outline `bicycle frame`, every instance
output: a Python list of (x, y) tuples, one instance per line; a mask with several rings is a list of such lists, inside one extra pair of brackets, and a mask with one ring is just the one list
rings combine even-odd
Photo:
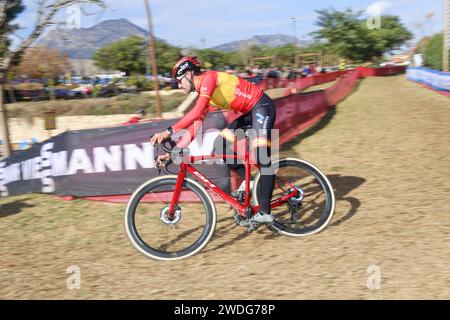
[[(199, 156), (188, 156), (189, 162), (183, 160), (180, 165), (178, 176), (169, 209), (169, 215), (173, 215), (175, 206), (178, 202), (186, 175), (188, 173), (192, 174), (197, 180), (213, 192), (222, 198), (236, 210), (240, 215), (246, 219), (249, 218), (248, 213), (249, 209), (252, 216), (260, 210), (260, 205), (254, 206), (250, 205), (250, 160), (248, 144), (248, 139), (245, 137), (245, 154), (243, 157), (238, 155), (223, 155), (219, 154)], [(246, 181), (245, 188), (245, 199), (243, 204), (238, 201), (230, 195), (217, 186), (190, 164), (202, 160), (231, 159), (244, 160)], [(293, 191), (286, 195), (277, 199), (271, 200), (271, 209), (284, 204), (291, 198), (299, 195), (298, 190), (291, 185)]]

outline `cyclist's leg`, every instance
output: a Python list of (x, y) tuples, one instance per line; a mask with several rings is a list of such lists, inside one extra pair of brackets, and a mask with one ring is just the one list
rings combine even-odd
[[(226, 155), (228, 154), (231, 155), (235, 154), (234, 150), (234, 146), (236, 141), (241, 138), (235, 135), (238, 128), (242, 127), (251, 123), (250, 115), (244, 114), (229, 124), (226, 128), (222, 130), (220, 134), (216, 139), (214, 143), (214, 149), (216, 153)], [(240, 161), (229, 159), (224, 159), (230, 168), (236, 171), (242, 179), (245, 179), (245, 167)]]
[(256, 136), (252, 137), (251, 145), (253, 150), (256, 152), (256, 160), (260, 167), (261, 173), (261, 190), (257, 191), (261, 195), (260, 202), (260, 211), (265, 214), (270, 214), (271, 212), (270, 203), (274, 186), (274, 174), (271, 165), (271, 131), (274, 126), (276, 115), (276, 110), (273, 101), (268, 96), (264, 95), (254, 107), (253, 107), (251, 112), (252, 116), (252, 128)]

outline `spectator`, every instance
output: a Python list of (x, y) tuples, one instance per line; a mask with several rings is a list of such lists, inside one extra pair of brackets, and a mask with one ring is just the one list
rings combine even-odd
[(255, 65), (255, 66), (252, 70), (253, 74), (257, 76), (262, 76), (262, 71), (259, 66), (260, 65)]
[(138, 109), (136, 112), (136, 113), (131, 119), (124, 123), (122, 124), (126, 125), (131, 124), (136, 124), (143, 120), (145, 117), (146, 113), (145, 109)]
[(304, 66), (303, 69), (304, 74), (307, 76), (311, 76), (312, 74), (311, 70), (309, 66)]
[(298, 75), (297, 74), (296, 70), (292, 69), (289, 69), (287, 75), (287, 79), (296, 79)]
[(317, 66), (316, 70), (318, 74), (319, 73), (323, 73), (323, 69), (321, 65)]
[(278, 75), (277, 68), (274, 68), (270, 70), (267, 76), (269, 78), (278, 78)]
[(310, 64), (311, 75), (315, 75), (316, 73), (315, 63), (311, 63), (313, 64)]

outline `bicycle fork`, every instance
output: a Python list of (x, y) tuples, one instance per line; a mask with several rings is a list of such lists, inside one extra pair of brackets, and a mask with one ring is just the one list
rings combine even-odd
[(174, 191), (169, 208), (169, 212), (168, 213), (169, 219), (173, 219), (175, 214), (175, 206), (177, 205), (181, 192), (183, 185), (184, 180), (186, 176), (186, 165), (183, 163), (181, 163), (179, 172)]

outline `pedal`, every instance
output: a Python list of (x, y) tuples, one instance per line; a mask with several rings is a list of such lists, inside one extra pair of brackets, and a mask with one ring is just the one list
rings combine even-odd
[(246, 230), (250, 233), (252, 233), (252, 232), (257, 230), (261, 224), (257, 222), (251, 222), (248, 225), (248, 229)]

